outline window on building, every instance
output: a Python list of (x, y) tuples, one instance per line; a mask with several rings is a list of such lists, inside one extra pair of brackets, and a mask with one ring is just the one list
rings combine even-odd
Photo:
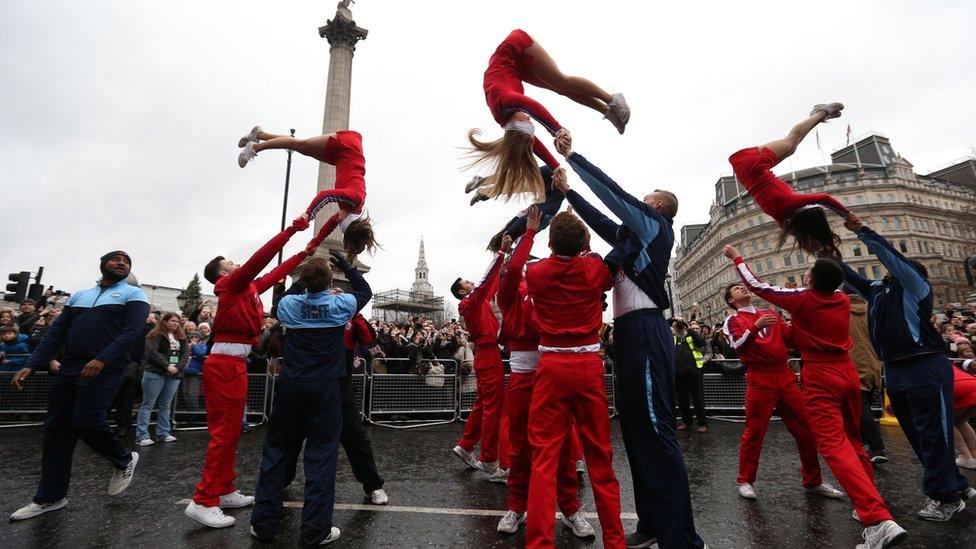
[(894, 225), (896, 230), (902, 230), (903, 228), (903, 224), (901, 220), (902, 219), (897, 217), (895, 218), (894, 219)]
[(867, 276), (866, 270), (864, 266), (860, 266), (856, 268), (859, 275), (866, 278)]
[(850, 205), (850, 201), (849, 197), (844, 196), (843, 198), (842, 196), (842, 202), (846, 205)]
[(895, 202), (895, 197), (893, 193), (888, 193), (887, 198), (888, 198), (888, 202), (891, 203)]
[(757, 261), (755, 264), (755, 270), (757, 273), (761, 273), (763, 271), (762, 266), (762, 262)]
[(864, 199), (863, 195), (859, 195), (855, 197), (855, 202), (857, 205), (861, 205), (864, 204)]
[(908, 252), (908, 248), (907, 244), (905, 240), (900, 240), (899, 243), (899, 249), (902, 253), (906, 253)]
[(792, 258), (790, 255), (787, 255), (783, 256), (783, 262), (784, 266), (788, 267), (792, 266)]
[(883, 199), (882, 195), (876, 193), (874, 202), (877, 203), (883, 203), (884, 200)]
[(885, 230), (889, 230), (891, 229), (891, 225), (889, 220), (887, 217), (883, 217), (882, 220), (883, 229)]
[(771, 271), (774, 267), (773, 268), (773, 263), (772, 259), (766, 259), (765, 265), (766, 265), (767, 270)]
[(854, 256), (858, 257), (862, 256), (862, 250), (859, 244), (855, 244), (852, 249), (852, 252)]
[(791, 275), (787, 277), (787, 279), (788, 283), (792, 284), (796, 284), (796, 277), (793, 275)]
[(880, 267), (877, 265), (871, 265), (871, 270), (873, 278), (878, 279), (882, 278)]
[(750, 243), (751, 247), (751, 250), (754, 252), (758, 251), (758, 247), (757, 242), (756, 240), (752, 240)]
[(797, 264), (804, 264), (806, 260), (804, 253), (802, 251), (798, 251), (797, 254)]

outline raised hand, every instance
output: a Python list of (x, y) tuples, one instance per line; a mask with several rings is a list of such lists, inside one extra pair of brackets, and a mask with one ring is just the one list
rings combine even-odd
[(560, 167), (553, 171), (552, 184), (553, 188), (565, 194), (569, 192), (570, 188), (569, 186), (565, 168)]
[(529, 207), (527, 214), (526, 230), (538, 231), (541, 225), (542, 214), (537, 206), (534, 205)]
[(340, 251), (331, 249), (329, 253), (331, 257), (330, 261), (333, 266), (345, 272), (352, 270), (355, 270), (355, 268), (344, 256)]
[(558, 152), (565, 157), (569, 155), (572, 151), (572, 138), (570, 132), (564, 128), (557, 132), (554, 138), (554, 145), (557, 151)]
[(736, 258), (741, 256), (738, 250), (734, 246), (728, 245), (723, 246), (723, 254), (728, 258), (732, 260)]
[(763, 314), (760, 318), (756, 320), (755, 324), (757, 328), (763, 328), (776, 323), (778, 320), (776, 316), (771, 314)]
[(847, 229), (853, 232), (857, 232), (863, 227), (863, 223), (859, 217), (852, 213), (845, 218), (844, 225)]
[(507, 233), (505, 233), (502, 238), (500, 246), (499, 251), (503, 253), (508, 253), (511, 249), (512, 244), (512, 240), (511, 236)]
[(291, 228), (297, 232), (306, 230), (310, 227), (309, 218), (307, 214), (303, 213), (303, 214), (294, 220), (291, 225)]

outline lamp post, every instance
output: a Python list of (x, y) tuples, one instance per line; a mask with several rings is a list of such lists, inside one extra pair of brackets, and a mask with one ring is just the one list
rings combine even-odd
[[(288, 149), (287, 154), (286, 171), (284, 188), (283, 205), (280, 231), (284, 231), (285, 229), (290, 180), (290, 171), (292, 160), (292, 150)], [(281, 265), (283, 258), (283, 249), (278, 252), (278, 264)], [(295, 129), (290, 129), (290, 136), (294, 137), (295, 133)]]

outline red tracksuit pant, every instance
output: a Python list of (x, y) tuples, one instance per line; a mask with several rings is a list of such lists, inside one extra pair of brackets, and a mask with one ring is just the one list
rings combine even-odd
[[(508, 510), (524, 513), (527, 507), (532, 451), (528, 438), (529, 409), (532, 401), (535, 372), (521, 373), (512, 372), (506, 393), (506, 410), (508, 418), (510, 445), (510, 473), (508, 481)], [(557, 501), (560, 511), (567, 517), (574, 515), (580, 508), (578, 497), (578, 481), (575, 470), (575, 460), (574, 447), (578, 447), (576, 428), (572, 425), (570, 435), (566, 439), (559, 457), (560, 461), (557, 482)]]
[(806, 362), (802, 371), (804, 392), (807, 397), (807, 414), (821, 454), (836, 478), (850, 499), (862, 523), (867, 527), (893, 518), (874, 484), (872, 465), (860, 437), (861, 397), (858, 373), (854, 365), (848, 361), (839, 363), (831, 362)]
[(205, 360), (203, 370), (203, 388), (210, 440), (207, 448), (201, 482), (197, 485), (193, 499), (197, 504), (209, 507), (218, 506), (220, 496), (235, 492), (236, 458), (247, 393), (246, 359), (223, 355), (210, 355)]
[(786, 363), (773, 366), (753, 367), (748, 370), (745, 409), (746, 413), (745, 426), (741, 439), (739, 453), (739, 472), (737, 483), (756, 483), (760, 455), (765, 435), (775, 408), (795, 440), (800, 458), (803, 486), (810, 488), (818, 486), (823, 482), (817, 451), (817, 444), (807, 418), (805, 395), (797, 387), (796, 376)]
[(499, 461), (501, 468), (508, 468), (507, 447), (499, 453), (499, 438), (504, 398), (504, 369), (497, 344), (476, 346), (474, 360), (474, 371), (477, 383), (477, 397), (458, 445), (468, 451), (472, 451), (480, 439), (480, 459), (484, 464)]
[(556, 499), (557, 472), (560, 468), (560, 456), (564, 450), (572, 421), (575, 420), (582, 446), (602, 531), (604, 548), (617, 549), (625, 547), (625, 538), (621, 521), (619, 485), (613, 469), (608, 402), (604, 389), (602, 359), (595, 353), (542, 353), (535, 376), (535, 383), (529, 413), (528, 439), (533, 449), (526, 532), (526, 548), (554, 547), (554, 515)]

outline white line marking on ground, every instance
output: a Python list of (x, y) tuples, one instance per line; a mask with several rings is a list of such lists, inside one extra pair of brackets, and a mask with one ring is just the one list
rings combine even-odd
[[(508, 511), (502, 510), (423, 507), (361, 504), (349, 503), (335, 503), (334, 510), (407, 513), (476, 516), (502, 516)], [(303, 507), (303, 502), (299, 501), (283, 501), (284, 507), (299, 509)], [(638, 516), (634, 513), (621, 513), (621, 520), (637, 520)], [(597, 519), (598, 515), (594, 512), (585, 512), (585, 516), (590, 519)], [(184, 499), (176, 502), (177, 505), (185, 505), (189, 503), (190, 499)]]

